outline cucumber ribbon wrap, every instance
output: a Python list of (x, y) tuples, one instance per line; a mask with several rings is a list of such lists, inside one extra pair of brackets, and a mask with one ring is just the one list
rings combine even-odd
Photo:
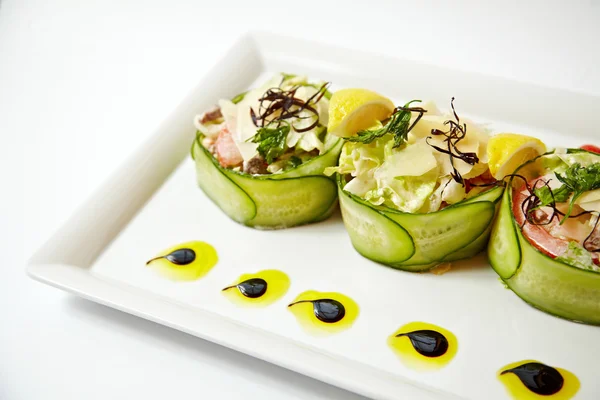
[(339, 197), (343, 220), (353, 245), (360, 254), (371, 260), (399, 269), (415, 272), (425, 271), (443, 263), (471, 257), (485, 249), (491, 230), (496, 210), (496, 204), (502, 195), (504, 187), (497, 186), (475, 196), (436, 212), (417, 214), (406, 213), (388, 207), (374, 205), (359, 197), (344, 190), (345, 182), (344, 176), (337, 174), (337, 180)]
[[(600, 273), (575, 267), (543, 254), (526, 239), (513, 213), (513, 180), (515, 186), (522, 185), (522, 181), (513, 176), (509, 182), (501, 202), (499, 212), (492, 231), (488, 247), (488, 253), (490, 264), (509, 288), (519, 297), (534, 307), (553, 315), (570, 320), (596, 325), (600, 325)], [(541, 176), (539, 163), (554, 153), (548, 153), (520, 166), (514, 173), (531, 179)], [(576, 150), (567, 151), (575, 157), (579, 154), (597, 158), (596, 162), (600, 162), (600, 155)]]
[(265, 229), (280, 229), (324, 220), (331, 215), (337, 204), (337, 193), (334, 180), (323, 175), (323, 169), (336, 165), (343, 143), (342, 139), (330, 135), (326, 135), (325, 152), (294, 168), (281, 173), (266, 175), (250, 175), (222, 167), (211, 153), (201, 143), (201, 134), (198, 134), (193, 144), (191, 152), (196, 168), (198, 185), (217, 206), (234, 221), (251, 227)]

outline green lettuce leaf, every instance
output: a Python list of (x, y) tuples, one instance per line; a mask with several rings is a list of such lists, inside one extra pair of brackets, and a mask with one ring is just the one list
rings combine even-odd
[(349, 142), (345, 143), (342, 149), (339, 160), (338, 166), (325, 168), (324, 174), (330, 176), (337, 172), (341, 174), (349, 174), (355, 177), (364, 177), (362, 178), (372, 177), (374, 170), (382, 164), (387, 152), (386, 147), (391, 147), (393, 144), (391, 135), (374, 141), (369, 144), (365, 144)]
[(384, 205), (404, 212), (413, 213), (419, 211), (429, 199), (436, 187), (437, 175), (437, 170), (433, 170), (421, 176), (403, 176), (395, 177), (392, 181), (388, 181), (380, 184), (378, 188), (371, 190), (365, 194), (364, 199), (376, 205)]

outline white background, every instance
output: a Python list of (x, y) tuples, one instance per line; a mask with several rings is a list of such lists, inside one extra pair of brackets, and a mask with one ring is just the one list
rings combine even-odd
[(600, 1), (532, 1), (459, 2), (397, 1), (340, 2), (326, 1), (152, 1), (0, 1), (0, 255), (0, 399), (235, 398), (246, 396), (268, 399), (353, 399), (357, 396), (164, 327), (78, 299), (28, 279), (23, 272), (26, 259), (142, 141), (241, 33), (251, 29), (261, 29), (444, 65), (600, 95)]

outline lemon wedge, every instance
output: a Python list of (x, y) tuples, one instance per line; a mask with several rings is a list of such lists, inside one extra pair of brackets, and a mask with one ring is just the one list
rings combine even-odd
[(489, 140), (487, 148), (488, 162), (490, 171), (494, 178), (499, 180), (512, 173), (522, 164), (546, 152), (546, 147), (544, 143), (538, 139), (533, 137), (511, 133), (502, 133), (492, 136)]
[(395, 107), (393, 102), (387, 98), (369, 90), (356, 88), (337, 90), (330, 99), (329, 110), (328, 132), (340, 137), (348, 137), (354, 135), (359, 131), (372, 127), (376, 122), (388, 118), (392, 113)]

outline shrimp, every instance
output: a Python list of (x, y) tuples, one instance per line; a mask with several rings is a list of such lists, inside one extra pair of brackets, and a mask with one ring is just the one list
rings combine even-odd
[(233, 167), (240, 166), (243, 162), (243, 158), (231, 134), (226, 125), (224, 125), (217, 137), (214, 146), (215, 155), (221, 166), (226, 167)]

